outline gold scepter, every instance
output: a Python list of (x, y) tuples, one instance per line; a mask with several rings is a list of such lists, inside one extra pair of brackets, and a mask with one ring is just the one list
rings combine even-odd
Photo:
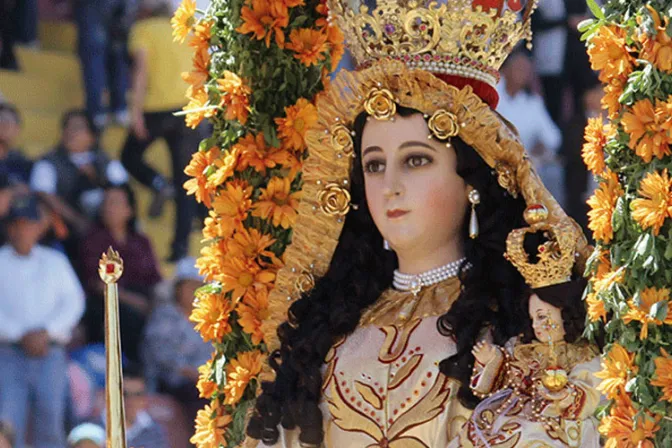
[(99, 275), (106, 285), (105, 292), (105, 336), (106, 358), (106, 406), (107, 418), (106, 433), (106, 448), (126, 448), (126, 441), (123, 394), (123, 378), (122, 373), (119, 310), (119, 301), (117, 283), (123, 272), (123, 261), (116, 251), (109, 247), (107, 253), (103, 254), (99, 263)]

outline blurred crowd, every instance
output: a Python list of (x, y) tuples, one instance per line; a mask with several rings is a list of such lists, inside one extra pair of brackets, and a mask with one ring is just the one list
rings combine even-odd
[[(37, 160), (29, 160), (18, 144), (22, 126), (21, 111), (11, 104), (0, 102), (0, 447), (102, 447), (104, 439), (104, 327), (103, 286), (98, 275), (99, 256), (112, 244), (126, 262), (119, 286), (124, 368), (124, 389), (129, 445), (160, 448), (188, 446), (186, 434), (175, 436), (176, 420), (189, 422), (204, 403), (197, 391), (198, 367), (211, 357), (211, 347), (203, 342), (188, 320), (195, 291), (203, 282), (188, 255), (188, 238), (195, 218), (202, 218), (203, 211), (181, 189), (186, 177), (182, 171), (207, 129), (190, 130), (172, 112), (182, 107), (184, 86), (179, 76), (191, 66), (189, 50), (171, 43), (170, 15), (180, 0), (0, 0), (0, 68), (21, 71), (12, 48), (16, 44), (39, 48), (37, 33), (38, 13), (52, 20), (70, 20), (77, 25), (83, 84), (86, 92), (86, 108), (63, 113), (60, 139)], [(590, 15), (583, 0), (542, 0), (534, 16), (534, 49), (518, 48), (502, 67), (498, 111), (515, 125), (537, 171), (556, 198), (583, 227), (587, 225), (585, 201), (595, 187), (580, 157), (586, 119), (600, 115), (601, 87), (589, 64), (576, 26)], [(142, 231), (140, 216), (159, 217), (166, 201), (174, 199), (177, 211), (169, 263), (175, 263), (174, 279), (162, 279), (160, 266), (149, 238)], [(166, 140), (173, 170), (170, 178), (162, 176), (143, 156), (155, 139)], [(125, 126), (128, 134), (118, 161), (101, 147), (100, 134), (111, 124)], [(154, 197), (146, 214), (139, 213), (134, 188), (148, 188)], [(208, 1), (199, 1), (199, 8), (207, 8)], [(351, 68), (346, 57), (341, 67)]]

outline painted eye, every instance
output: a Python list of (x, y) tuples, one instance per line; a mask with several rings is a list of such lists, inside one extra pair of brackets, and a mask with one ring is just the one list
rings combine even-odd
[(379, 161), (375, 160), (368, 162), (365, 165), (365, 172), (370, 173), (379, 173), (383, 171), (384, 171), (385, 164)]
[(407, 160), (408, 167), (409, 166), (413, 168), (420, 167), (428, 164), (432, 162), (433, 161), (429, 158), (425, 156), (410, 156)]

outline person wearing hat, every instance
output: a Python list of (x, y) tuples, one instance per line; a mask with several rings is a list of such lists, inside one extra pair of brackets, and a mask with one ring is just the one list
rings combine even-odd
[[(38, 245), (44, 226), (37, 198), (33, 194), (14, 197), (6, 219), (8, 243), (0, 248), (0, 344), (0, 419), (9, 422), (16, 430), (15, 448), (24, 448), (28, 416), (32, 415), (40, 429), (32, 434), (33, 445), (42, 448), (62, 448), (65, 444), (64, 414), (66, 409), (67, 365), (65, 347), (84, 310), (84, 292), (75, 273), (66, 257), (58, 251)], [(33, 409), (29, 415), (29, 405)]]
[(69, 435), (67, 440), (69, 448), (103, 448), (105, 445), (105, 431), (102, 427), (92, 423), (84, 423), (73, 428)]
[(203, 280), (195, 266), (195, 259), (187, 256), (177, 263), (174, 281), (174, 300), (155, 309), (150, 318), (145, 330), (143, 348), (143, 357), (148, 381), (157, 391), (170, 394), (185, 405), (189, 417), (195, 418), (197, 412), (206, 402), (199, 397), (195, 386), (198, 380), (198, 367), (209, 360), (213, 351), (211, 345), (204, 342), (189, 320), (196, 290), (203, 285)]

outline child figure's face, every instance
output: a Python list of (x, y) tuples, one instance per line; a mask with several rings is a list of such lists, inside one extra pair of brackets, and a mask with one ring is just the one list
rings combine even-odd
[(532, 321), (532, 325), (535, 336), (540, 342), (559, 342), (564, 340), (565, 332), (561, 313), (561, 309), (556, 307), (541, 300), (536, 294), (532, 294), (529, 301), (529, 314)]

